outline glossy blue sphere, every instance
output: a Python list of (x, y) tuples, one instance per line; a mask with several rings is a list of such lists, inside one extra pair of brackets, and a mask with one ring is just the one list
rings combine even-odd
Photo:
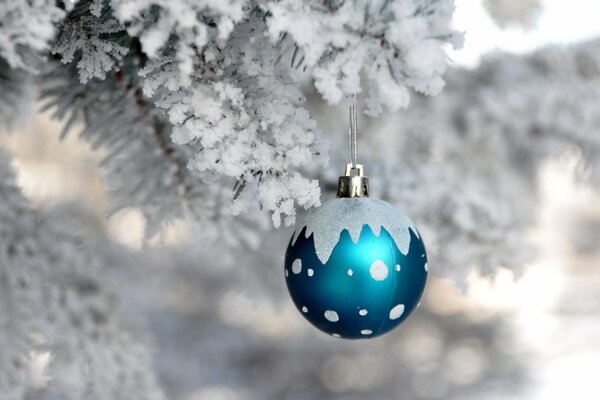
[[(371, 338), (384, 334), (399, 325), (419, 304), (427, 279), (427, 257), (423, 241), (411, 221), (399, 210), (382, 201), (365, 198), (335, 199), (325, 204), (300, 225), (289, 244), (285, 259), (285, 273), (288, 289), (297, 308), (308, 321), (322, 331), (335, 337), (352, 339)], [(337, 235), (329, 249), (316, 241), (322, 240), (325, 235)], [(339, 222), (348, 221), (348, 229), (338, 228), (345, 224)], [(397, 235), (405, 229), (404, 240)], [(388, 226), (394, 222), (403, 226)]]

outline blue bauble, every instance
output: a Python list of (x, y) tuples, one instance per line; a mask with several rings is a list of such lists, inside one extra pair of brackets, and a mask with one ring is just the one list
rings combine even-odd
[(338, 198), (328, 201), (308, 216), (304, 223), (299, 224), (288, 246), (285, 261), (285, 273), (288, 289), (297, 308), (308, 321), (322, 331), (336, 337), (352, 339), (376, 337), (390, 331), (406, 319), (419, 304), (427, 279), (427, 256), (421, 236), (408, 217), (398, 209), (381, 200), (363, 197), (359, 198)]

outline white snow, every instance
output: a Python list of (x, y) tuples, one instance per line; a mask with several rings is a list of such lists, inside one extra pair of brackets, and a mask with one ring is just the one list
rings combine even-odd
[(401, 267), (398, 263), (395, 268), (397, 272), (401, 271)]
[(428, 263), (427, 262), (424, 264), (424, 268), (427, 273), (428, 270)]
[(403, 304), (398, 304), (391, 309), (389, 313), (389, 319), (394, 320), (395, 320), (401, 317), (404, 311), (405, 307)]
[(339, 317), (337, 313), (337, 312), (331, 310), (327, 310), (324, 312), (324, 316), (328, 321), (332, 322), (336, 322), (339, 321)]
[(359, 311), (359, 315), (364, 316), (368, 314), (368, 310), (364, 309), (360, 309)]
[(351, 276), (353, 275), (353, 271), (352, 269), (348, 269), (347, 272), (348, 275)]
[(308, 312), (308, 308), (305, 306), (302, 307), (302, 312), (307, 313)]
[(381, 260), (377, 260), (371, 264), (370, 271), (371, 276), (373, 279), (377, 281), (381, 281), (386, 279), (388, 275), (388, 268), (386, 264), (382, 261)]
[(310, 268), (307, 270), (307, 274), (310, 278), (311, 277), (314, 275), (314, 270)]
[(364, 335), (371, 335), (373, 333), (372, 330), (366, 329), (365, 330), (361, 330), (361, 334)]

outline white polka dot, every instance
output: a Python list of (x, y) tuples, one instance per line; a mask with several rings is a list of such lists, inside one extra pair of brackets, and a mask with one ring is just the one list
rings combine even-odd
[(350, 276), (354, 275), (353, 274), (353, 270), (352, 269), (348, 269), (347, 274)]
[(368, 314), (368, 310), (364, 309), (360, 309), (359, 311), (359, 315), (364, 316)]
[(395, 268), (397, 272), (401, 271), (401, 267), (398, 263)]
[(373, 333), (372, 330), (364, 329), (366, 330), (361, 330), (361, 334), (364, 335), (371, 335)]
[(295, 274), (299, 274), (301, 271), (302, 267), (302, 263), (300, 259), (295, 259), (292, 265), (292, 272)]
[(285, 277), (288, 277), (289, 275), (288, 269), (286, 267), (285, 272)]
[(384, 264), (381, 260), (377, 260), (371, 264), (370, 271), (371, 276), (374, 280), (381, 281), (386, 279), (388, 275), (388, 268), (385, 263)]
[(428, 270), (428, 263), (427, 262), (424, 264), (424, 268), (427, 273)]
[(302, 307), (302, 312), (307, 313), (308, 312), (308, 308), (305, 306)]
[(401, 317), (404, 311), (405, 307), (403, 304), (398, 304), (390, 310), (389, 315), (389, 319), (394, 320), (395, 320)]
[(311, 277), (315, 274), (314, 273), (313, 269), (310, 269), (310, 267), (307, 271), (308, 276)]
[(337, 313), (337, 312), (331, 310), (327, 310), (324, 312), (324, 316), (328, 321), (332, 322), (336, 322), (339, 321), (339, 317)]
[(341, 335), (340, 335), (336, 333), (332, 333), (332, 336), (336, 338), (341, 338)]

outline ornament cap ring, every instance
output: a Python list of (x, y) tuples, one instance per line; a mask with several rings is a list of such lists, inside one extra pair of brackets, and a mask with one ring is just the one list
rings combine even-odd
[[(360, 164), (354, 164), (348, 163), (345, 168), (345, 172), (344, 176), (339, 176), (338, 185), (337, 198), (369, 197), (369, 179), (363, 175), (363, 166)], [(353, 175), (353, 170), (356, 174)]]

